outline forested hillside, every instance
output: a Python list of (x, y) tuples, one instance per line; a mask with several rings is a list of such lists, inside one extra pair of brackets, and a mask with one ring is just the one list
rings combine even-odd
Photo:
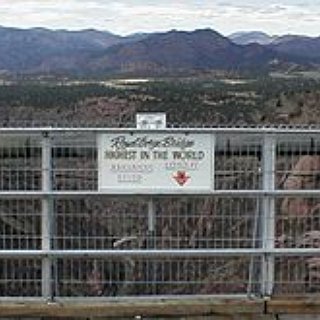
[(269, 77), (262, 78), (236, 79), (187, 78), (179, 79), (154, 80), (146, 82), (131, 83), (123, 82), (70, 83), (57, 85), (50, 83), (21, 82), (0, 86), (0, 118), (2, 122), (43, 122), (48, 121), (74, 125), (84, 122), (88, 125), (117, 126), (123, 126), (134, 125), (134, 117), (136, 112), (165, 112), (169, 123), (190, 126), (202, 126), (231, 125), (271, 123), (298, 123), (303, 124), (318, 123), (320, 114), (319, 100), (320, 94), (320, 85), (318, 80), (293, 78), (287, 79), (276, 79)]

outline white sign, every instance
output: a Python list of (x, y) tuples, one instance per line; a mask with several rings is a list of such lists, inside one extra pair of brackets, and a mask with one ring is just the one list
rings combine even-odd
[(99, 190), (115, 194), (120, 193), (131, 194), (135, 193), (146, 194), (156, 194), (163, 193), (167, 194), (182, 193), (205, 193), (210, 192), (213, 188), (213, 136), (209, 134), (143, 133), (131, 134), (123, 133), (112, 133), (108, 134), (102, 134), (98, 136), (99, 164)]
[(140, 113), (136, 114), (136, 120), (137, 128), (146, 130), (147, 129), (162, 129), (166, 128), (166, 114), (164, 113)]

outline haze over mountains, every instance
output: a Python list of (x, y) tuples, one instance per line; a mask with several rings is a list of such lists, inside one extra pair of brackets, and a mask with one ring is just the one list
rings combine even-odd
[(233, 34), (228, 38), (210, 29), (197, 30), (190, 32), (172, 30), (164, 33), (139, 34), (123, 37), (111, 33), (94, 30), (72, 31), (60, 30), (54, 31), (41, 28), (36, 28), (24, 30), (20, 29), (0, 27), (0, 72), (5, 73), (74, 73), (78, 74), (95, 73), (108, 73), (112, 74), (125, 73), (135, 73), (160, 74), (185, 70), (240, 69), (260, 68), (265, 70), (275, 63), (297, 63), (305, 65), (320, 64), (320, 37), (314, 38), (302, 36), (290, 36), (274, 37), (260, 32), (242, 33)]

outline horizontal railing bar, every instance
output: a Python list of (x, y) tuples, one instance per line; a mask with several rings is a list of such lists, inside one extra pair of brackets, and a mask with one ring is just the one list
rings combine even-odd
[(45, 132), (50, 133), (73, 132), (89, 132), (93, 133), (97, 132), (106, 133), (126, 133), (124, 132), (145, 133), (155, 132), (162, 133), (215, 133), (236, 134), (240, 133), (257, 134), (320, 134), (320, 127), (304, 127), (306, 128), (290, 127), (285, 126), (283, 127), (219, 127), (169, 127), (162, 129), (139, 129), (134, 127), (130, 128), (126, 127), (119, 128), (95, 127), (62, 127), (44, 126), (42, 127), (0, 127), (0, 133), (40, 133)]
[(240, 256), (247, 255), (260, 255), (264, 253), (263, 249), (241, 249), (239, 252), (232, 249), (187, 249), (183, 250), (173, 249), (159, 250), (155, 249), (133, 250), (52, 250), (48, 251), (44, 250), (0, 250), (0, 258), (35, 257), (49, 256), (58, 258), (79, 257), (84, 257), (101, 258), (105, 257), (122, 258), (132, 258), (137, 257), (141, 258), (172, 257), (204, 257), (222, 255), (236, 255)]
[(153, 195), (155, 198), (165, 196), (182, 196), (186, 195), (191, 196), (204, 196), (202, 197), (211, 196), (231, 196), (260, 197), (273, 196), (277, 197), (286, 196), (320, 196), (320, 189), (306, 189), (286, 190), (282, 189), (274, 190), (214, 190), (210, 192), (201, 190), (189, 190), (177, 191), (173, 190), (171, 191), (155, 188), (143, 190), (141, 193), (137, 193), (136, 190), (118, 190), (115, 188), (113, 189), (100, 191), (96, 190), (90, 191), (83, 190), (75, 191), (52, 191), (48, 192), (38, 191), (0, 191), (0, 198), (17, 197), (17, 198), (36, 197), (73, 197), (80, 196), (78, 197), (89, 196), (99, 196), (103, 195), (117, 197), (129, 196), (142, 197), (148, 195)]
[(200, 258), (224, 256), (240, 257), (249, 256), (260, 256), (264, 255), (283, 256), (320, 256), (320, 248), (277, 248), (273, 249), (255, 248), (249, 248), (241, 249), (231, 248), (229, 249), (155, 249), (109, 250), (110, 249), (104, 250), (0, 250), (0, 258), (40, 258), (44, 257), (61, 258), (132, 258), (162, 258), (166, 257), (181, 258)]
[[(52, 304), (57, 303), (81, 303), (88, 302), (86, 303), (105, 302), (123, 302), (132, 303), (141, 301), (142, 302), (151, 302), (164, 301), (168, 300), (172, 301), (191, 300), (197, 300), (201, 301), (215, 298), (216, 299), (239, 299), (239, 300), (248, 298), (247, 294), (232, 294), (181, 294), (177, 295), (173, 294), (156, 295), (128, 296), (75, 296), (72, 297), (68, 296), (62, 296), (56, 295)], [(24, 296), (1, 296), (1, 302), (12, 303), (40, 303), (38, 302), (48, 303), (47, 299), (40, 296), (32, 296), (28, 297)], [(255, 301), (259, 301), (263, 298), (255, 297)]]
[[(219, 148), (216, 148), (215, 155), (217, 157), (241, 157), (245, 156), (246, 157), (250, 156), (252, 157), (261, 158), (262, 156), (262, 151), (252, 148), (253, 149), (244, 150), (239, 147), (238, 149), (224, 150), (219, 150)], [(301, 148), (297, 150), (278, 150), (276, 153), (277, 156), (299, 156), (301, 157), (306, 155), (311, 156), (319, 156), (320, 154), (320, 150), (310, 150), (309, 146), (308, 145), (300, 147)]]
[[(65, 151), (67, 148), (67, 158), (78, 158), (91, 156), (93, 160), (97, 157), (98, 149), (94, 146), (71, 146), (68, 145), (64, 146), (60, 146), (52, 148), (52, 158), (66, 158)], [(17, 159), (21, 158), (26, 159), (30, 159), (41, 156), (41, 150), (39, 146), (23, 146), (17, 147), (9, 145), (5, 147), (1, 147), (0, 159)], [(215, 157), (251, 157), (262, 158), (262, 152), (260, 147), (255, 147), (243, 149), (241, 147), (228, 149), (226, 148), (222, 149), (217, 146), (215, 152)], [(306, 155), (311, 156), (320, 156), (320, 150), (310, 150), (309, 145), (301, 145), (298, 150), (290, 149), (285, 150), (281, 149), (276, 152), (277, 156), (302, 156)], [(76, 144), (78, 141), (74, 140)]]

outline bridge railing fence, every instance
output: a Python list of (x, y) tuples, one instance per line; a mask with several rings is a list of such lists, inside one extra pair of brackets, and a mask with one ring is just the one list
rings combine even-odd
[(213, 295), (241, 295), (245, 296), (298, 295), (320, 293), (320, 133), (317, 129), (259, 128), (187, 128), (167, 129), (163, 132), (208, 133), (215, 137), (214, 154), (214, 188), (211, 192), (195, 194), (112, 194), (99, 190), (97, 134), (111, 132), (132, 133), (137, 129), (119, 128), (6, 128), (0, 129), (0, 298), (17, 299), (23, 297), (42, 299), (99, 297)]

